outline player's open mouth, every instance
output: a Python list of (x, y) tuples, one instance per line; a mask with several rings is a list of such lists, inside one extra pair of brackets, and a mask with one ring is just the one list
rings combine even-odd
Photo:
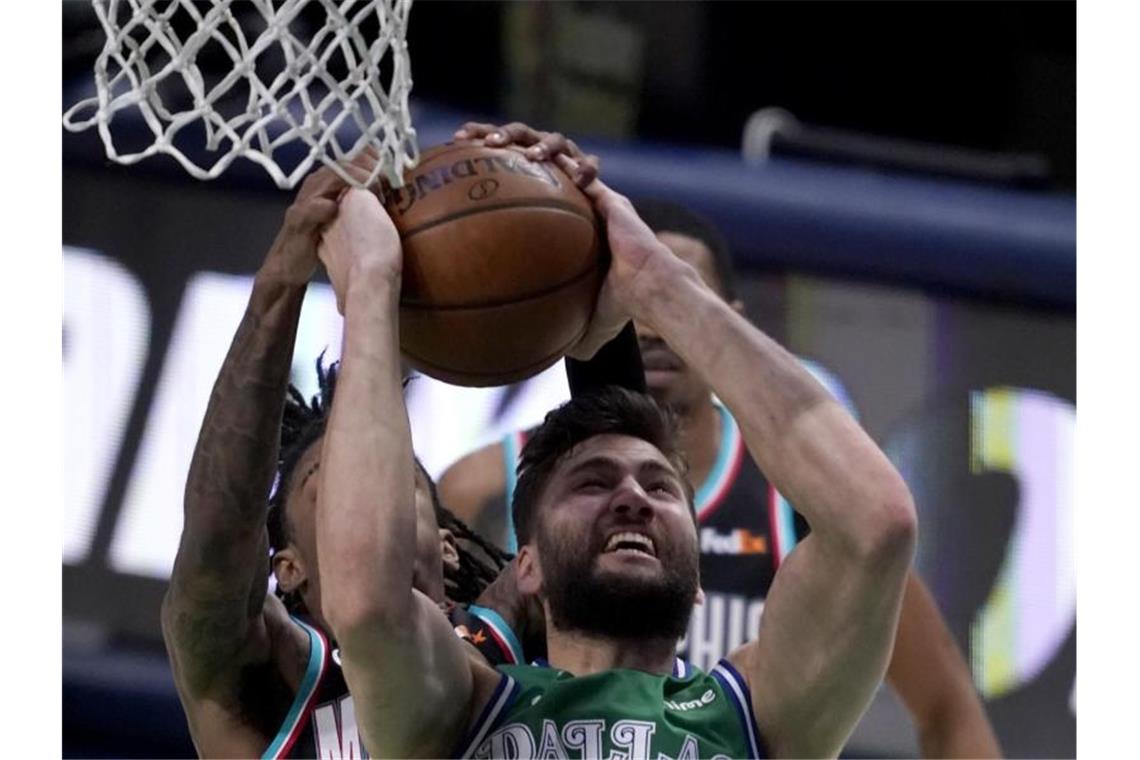
[(614, 534), (610, 537), (605, 546), (604, 553), (625, 552), (633, 552), (656, 558), (655, 546), (652, 540), (645, 534), (627, 531)]

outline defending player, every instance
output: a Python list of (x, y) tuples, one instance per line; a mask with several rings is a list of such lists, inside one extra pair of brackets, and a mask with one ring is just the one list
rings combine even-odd
[(586, 356), (630, 318), (653, 326), (733, 411), (749, 449), (776, 485), (796, 503), (814, 530), (780, 568), (772, 585), (759, 638), (733, 651), (713, 676), (687, 670), (674, 674), (676, 643), (699, 593), (697, 536), (680, 458), (656, 405), (645, 397), (618, 391), (619, 400), (591, 409), (586, 397), (553, 414), (524, 455), (530, 498), (519, 500), (519, 590), (540, 595), (545, 609), (550, 670), (508, 666), (498, 672), (465, 656), (439, 607), (412, 586), (415, 488), (409, 427), (400, 386), (398, 310), (402, 260), (397, 232), (373, 195), (348, 191), (321, 250), (345, 317), (342, 373), (321, 457), (323, 477), (317, 499), (317, 543), (326, 584), (321, 608), (337, 636), (367, 745), (375, 756), (441, 756), (454, 752), (491, 756), (605, 756), (618, 751), (631, 758), (736, 756), (835, 756), (865, 708), (886, 670), (915, 539), (915, 511), (904, 482), (870, 438), (792, 356), (734, 312), (640, 222), (628, 201), (596, 181), (586, 189), (605, 222), (613, 259), (590, 334), (580, 348)]
[[(773, 573), (798, 540), (803, 525), (793, 524), (793, 515), (746, 451), (739, 427), (727, 409), (716, 401), (707, 383), (651, 329), (639, 323), (638, 330), (650, 394), (680, 417), (681, 445), (695, 489), (701, 551), (701, 585), (707, 599), (694, 613), (679, 655), (707, 670), (742, 642), (754, 638)], [(1001, 756), (998, 742), (975, 689), (966, 663), (925, 584), (912, 572), (907, 582), (898, 635), (887, 676), (911, 714), (924, 758), (976, 758)], [(516, 539), (510, 515), (518, 457), (527, 434), (517, 432), (458, 461), (440, 478), (439, 489), (447, 504), (482, 533), (513, 549)], [(639, 215), (675, 255), (693, 266), (706, 284), (736, 311), (743, 313), (725, 240), (710, 222), (675, 203), (648, 200), (633, 203)], [(519, 123), (500, 127), (471, 123), (464, 128), (472, 137), (500, 131), (504, 140), (526, 146), (557, 143), (562, 136), (539, 132)]]
[[(321, 443), (336, 381), (335, 366), (326, 373), (318, 363), (321, 393), (310, 405), (293, 389), (286, 394), (295, 333), (305, 288), (316, 268), (318, 231), (336, 214), (336, 199), (347, 185), (329, 169), (320, 169), (306, 180), (256, 278), (249, 304), (216, 381), (191, 464), (185, 495), (184, 527), (170, 585), (162, 607), (163, 631), (177, 687), (199, 755), (211, 757), (361, 757), (361, 746), (335, 646), (321, 612), (321, 581), (316, 554), (314, 505), (319, 482)], [(489, 546), (482, 546), (493, 567), (468, 550), (468, 542), (480, 540), (438, 504), (432, 483), (421, 467), (409, 463), (408, 475), (415, 479), (414, 584), (426, 597), (450, 612), (452, 623), (492, 662), (515, 662), (521, 650), (509, 637), (520, 603), (509, 571), (491, 588), (484, 589), (505, 558)], [(494, 606), (507, 625), (493, 612), (485, 622), (452, 603), (472, 601), (482, 592), (481, 603)], [(267, 592), (270, 563), (284, 602)], [(278, 484), (267, 516), (266, 498), (278, 464)], [(346, 168), (366, 177), (365, 156)]]

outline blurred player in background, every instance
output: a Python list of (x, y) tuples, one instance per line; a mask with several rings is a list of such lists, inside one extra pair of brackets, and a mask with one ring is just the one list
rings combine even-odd
[[(679, 654), (707, 670), (743, 642), (756, 638), (766, 597), (780, 563), (807, 531), (804, 521), (779, 505), (772, 487), (748, 451), (739, 426), (727, 408), (716, 400), (708, 382), (646, 324), (636, 324), (650, 393), (679, 416), (682, 448), (696, 496), (701, 556), (701, 586), (707, 598), (694, 612)], [(1000, 757), (1000, 747), (973, 684), (967, 665), (925, 584), (912, 571), (908, 577), (897, 638), (887, 677), (911, 713), (924, 757)], [(512, 548), (516, 539), (511, 514), (516, 465), (528, 434), (521, 431), (463, 457), (442, 475), (439, 486), (444, 502), (483, 533)], [(634, 203), (638, 214), (669, 250), (697, 271), (706, 285), (737, 312), (743, 314), (727, 243), (712, 223), (676, 203), (648, 200)], [(498, 127), (473, 123), (464, 126), (466, 137), (485, 137), (496, 131), (502, 136), (497, 142), (549, 149), (566, 141), (560, 134), (539, 132), (519, 123)]]
[(398, 322), (402, 259), (399, 236), (373, 194), (349, 190), (321, 248), (345, 318), (342, 372), (321, 455), (316, 539), (326, 580), (321, 607), (337, 637), (366, 742), (374, 755), (568, 756), (567, 747), (589, 758), (619, 752), (630, 758), (734, 756), (835, 756), (876, 690), (887, 666), (915, 539), (915, 514), (906, 485), (882, 453), (834, 399), (785, 351), (729, 308), (688, 264), (676, 258), (637, 217), (628, 201), (595, 180), (586, 190), (606, 224), (612, 261), (591, 331), (579, 349), (587, 356), (631, 318), (652, 325), (733, 411), (748, 446), (781, 489), (793, 497), (814, 530), (783, 563), (772, 585), (759, 638), (734, 650), (710, 675), (676, 663), (675, 648), (699, 593), (697, 532), (682, 459), (664, 413), (647, 397), (618, 390), (577, 399), (551, 415), (526, 449), (515, 518), (520, 530), (519, 590), (540, 596), (546, 613), (549, 667), (502, 666), (498, 672), (466, 656), (435, 601), (413, 588), (416, 489), (409, 427), (401, 387)]
[[(315, 536), (315, 504), (322, 477), (319, 465), (328, 412), (333, 404), (338, 370), (317, 365), (320, 394), (308, 403), (288, 382), (294, 341), (305, 290), (318, 264), (317, 247), (321, 229), (337, 214), (337, 199), (348, 185), (329, 169), (321, 169), (306, 179), (257, 275), (247, 309), (217, 378), (192, 460), (185, 493), (183, 533), (162, 612), (162, 627), (175, 681), (200, 756), (362, 757), (352, 703), (340, 671), (340, 657), (321, 611), (322, 590)], [(439, 504), (433, 483), (418, 462), (409, 462), (407, 473), (415, 482), (414, 585), (450, 616), (452, 626), (491, 662), (517, 662), (522, 649), (510, 637), (509, 628), (523, 625), (510, 571), (488, 588), (507, 558), (478, 537)], [(367, 177), (368, 156), (345, 166), (352, 174)], [(472, 603), (479, 597), (484, 606), (471, 608), (487, 618), (476, 617), (455, 603)], [(271, 567), (281, 599), (267, 591)], [(277, 482), (267, 514), (265, 501), (276, 473)]]

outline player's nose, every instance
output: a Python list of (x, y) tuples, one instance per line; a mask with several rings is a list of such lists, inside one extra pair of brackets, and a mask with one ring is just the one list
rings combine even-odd
[(610, 509), (617, 514), (624, 517), (642, 520), (648, 520), (652, 518), (654, 513), (654, 505), (636, 478), (628, 474), (618, 485), (610, 501)]

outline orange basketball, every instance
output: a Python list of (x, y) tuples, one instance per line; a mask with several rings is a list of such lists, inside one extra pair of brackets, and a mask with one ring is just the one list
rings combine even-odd
[(400, 326), (401, 348), (408, 362), (423, 373), (450, 383), (471, 386), (501, 385), (529, 377), (552, 365), (582, 336), (592, 313), (604, 272), (599, 221), (588, 199), (554, 163), (530, 161), (518, 147), (491, 148), (475, 140), (442, 145), (423, 153), (417, 167), (407, 173), (403, 189), (385, 189), (384, 202), (401, 235), (404, 257)]

